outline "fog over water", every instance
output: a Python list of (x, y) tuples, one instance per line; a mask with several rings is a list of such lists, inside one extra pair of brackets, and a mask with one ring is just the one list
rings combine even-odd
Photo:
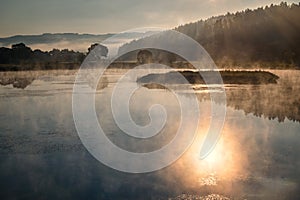
[[(0, 103), (0, 171), (1, 184), (0, 198), (12, 199), (18, 197), (26, 198), (63, 199), (67, 198), (78, 199), (166, 199), (170, 198), (179, 199), (185, 194), (200, 198), (231, 199), (298, 199), (300, 195), (300, 122), (300, 72), (291, 70), (271, 71), (280, 77), (277, 84), (255, 85), (225, 85), (227, 100), (227, 113), (221, 138), (213, 152), (204, 161), (198, 158), (202, 143), (211, 119), (210, 105), (220, 106), (218, 102), (209, 102), (207, 88), (197, 85), (193, 85), (199, 101), (201, 116), (195, 141), (179, 160), (162, 170), (145, 174), (129, 174), (116, 171), (102, 164), (92, 157), (82, 144), (75, 129), (72, 112), (72, 91), (76, 71), (59, 71), (13, 72), (1, 72)], [(155, 103), (163, 104), (168, 114), (167, 123), (161, 132), (149, 140), (132, 138), (122, 132), (115, 123), (110, 108), (110, 95), (117, 80), (125, 70), (112, 70), (107, 72), (102, 84), (97, 91), (95, 105), (99, 122), (110, 140), (115, 144), (129, 151), (138, 152), (146, 152), (161, 148), (173, 138), (180, 121), (180, 109), (175, 97), (170, 91), (162, 88), (153, 88), (141, 87), (132, 97), (130, 107), (132, 118), (137, 124), (144, 125), (149, 123), (148, 108)], [(175, 89), (188, 101), (189, 95), (179, 87)], [(219, 92), (217, 88), (213, 92)]]

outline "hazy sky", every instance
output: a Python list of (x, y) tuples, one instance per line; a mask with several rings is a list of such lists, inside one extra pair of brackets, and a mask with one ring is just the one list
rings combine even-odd
[[(99, 34), (101, 33), (118, 32), (140, 27), (156, 27), (171, 28), (176, 26), (212, 16), (245, 9), (248, 8), (255, 8), (259, 6), (279, 3), (282, 0), (0, 0), (0, 37), (21, 34), (38, 34), (47, 32), (51, 33), (64, 32), (93, 33)], [(288, 3), (300, 1), (287, 0)]]

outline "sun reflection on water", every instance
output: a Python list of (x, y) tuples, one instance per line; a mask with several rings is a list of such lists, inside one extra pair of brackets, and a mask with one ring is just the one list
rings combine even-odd
[(181, 176), (184, 172), (184, 181), (191, 186), (196, 187), (212, 186), (216, 187), (221, 183), (219, 182), (225, 183), (223, 182), (229, 183), (246, 176), (247, 172), (246, 170), (247, 160), (247, 156), (243, 150), (242, 152), (242, 145), (233, 133), (231, 128), (225, 127), (223, 131), (222, 135), (213, 151), (203, 160), (199, 159), (199, 154), (203, 140), (205, 131), (199, 131), (198, 137), (196, 139), (189, 150), (186, 153), (178, 162), (176, 166), (180, 168), (180, 172)]

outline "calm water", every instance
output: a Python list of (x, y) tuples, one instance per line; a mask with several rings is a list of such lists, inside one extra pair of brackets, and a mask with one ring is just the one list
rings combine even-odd
[[(0, 199), (152, 199), (182, 199), (186, 198), (211, 199), (300, 199), (300, 189), (300, 75), (300, 71), (272, 71), (281, 77), (277, 85), (245, 86), (230, 85), (226, 86), (227, 102), (227, 114), (222, 136), (213, 152), (204, 160), (199, 160), (198, 157), (202, 142), (210, 121), (210, 103), (207, 99), (207, 91), (201, 86), (193, 86), (196, 90), (202, 115), (199, 125), (198, 136), (186, 153), (172, 165), (156, 172), (144, 174), (129, 174), (116, 171), (105, 166), (92, 157), (82, 144), (76, 132), (72, 114), (72, 93), (75, 71), (43, 72), (1, 73), (2, 83), (10, 79), (25, 84), (25, 89), (16, 88), (11, 85), (0, 86)], [(105, 83), (97, 92), (95, 104), (99, 121), (104, 128), (109, 139), (119, 146), (130, 151), (147, 152), (160, 148), (171, 140), (178, 126), (179, 117), (178, 102), (169, 90), (141, 88), (132, 97), (142, 105), (131, 104), (132, 117), (137, 124), (144, 125), (150, 122), (146, 111), (154, 102), (164, 105), (168, 113), (168, 121), (161, 133), (147, 141), (134, 139), (124, 135), (114, 122), (110, 109), (110, 94), (119, 74), (125, 73), (115, 70), (106, 75)], [(188, 99), (188, 94), (178, 87), (178, 91)], [(28, 77), (31, 81), (20, 81), (17, 77)], [(217, 102), (211, 102), (217, 106)]]

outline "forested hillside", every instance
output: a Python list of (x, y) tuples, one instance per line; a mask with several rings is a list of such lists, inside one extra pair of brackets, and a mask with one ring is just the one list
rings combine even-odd
[(286, 2), (279, 5), (273, 5), (253, 10), (247, 10), (233, 14), (229, 13), (225, 15), (214, 17), (204, 21), (203, 20), (177, 27), (175, 30), (186, 34), (198, 41), (210, 54), (215, 61), (222, 67), (241, 65), (245, 67), (276, 67), (276, 68), (300, 66), (300, 3), (289, 5)]
[[(300, 68), (300, 4), (292, 4), (282, 3), (279, 5), (272, 5), (252, 10), (248, 9), (244, 11), (213, 17), (206, 20), (202, 20), (177, 27), (176, 30), (189, 36), (194, 39), (203, 46), (220, 68), (275, 68), (279, 69), (286, 68)], [(118, 50), (120, 54), (130, 46), (138, 47), (155, 42), (168, 43), (174, 45), (179, 41), (172, 41), (171, 37), (163, 33), (159, 35), (156, 35), (132, 42), (123, 46)], [(155, 58), (162, 57), (155, 51), (151, 50)], [(186, 50), (190, 55), (196, 53), (191, 50)], [(169, 54), (172, 60), (174, 56)], [(157, 63), (162, 59), (156, 59)]]

